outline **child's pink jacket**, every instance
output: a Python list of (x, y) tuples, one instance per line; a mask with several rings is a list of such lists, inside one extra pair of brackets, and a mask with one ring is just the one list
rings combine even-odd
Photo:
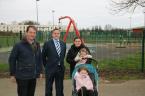
[(82, 87), (86, 87), (88, 91), (89, 90), (93, 90), (93, 86), (92, 81), (89, 76), (90, 75), (85, 74), (81, 74), (77, 72), (76, 73), (74, 77), (74, 78), (76, 81), (76, 87), (77, 91)]

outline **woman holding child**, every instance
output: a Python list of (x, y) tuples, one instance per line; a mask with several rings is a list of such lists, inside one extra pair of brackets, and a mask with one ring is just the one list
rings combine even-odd
[(77, 63), (84, 59), (86, 61), (83, 63), (90, 64), (91, 63), (91, 59), (89, 59), (90, 57), (89, 55), (89, 58), (87, 59), (86, 60), (87, 55), (85, 58), (81, 57), (80, 58), (80, 53), (79, 53), (82, 48), (86, 49), (88, 55), (89, 54), (91, 53), (90, 52), (88, 48), (89, 47), (86, 47), (83, 43), (81, 38), (77, 37), (75, 37), (74, 40), (73, 44), (69, 50), (67, 54), (66, 60), (70, 65), (70, 78), (71, 76), (73, 71)]

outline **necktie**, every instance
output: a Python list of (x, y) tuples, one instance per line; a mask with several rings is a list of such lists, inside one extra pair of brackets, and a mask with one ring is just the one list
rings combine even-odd
[(56, 40), (56, 50), (59, 56), (60, 56), (61, 51), (60, 46), (60, 44), (58, 40)]

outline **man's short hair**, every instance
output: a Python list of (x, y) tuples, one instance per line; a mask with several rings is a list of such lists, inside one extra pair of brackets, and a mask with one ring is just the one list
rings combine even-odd
[(59, 28), (55, 28), (50, 32), (52, 33), (57, 30), (60, 31), (60, 29)]
[(31, 25), (29, 25), (28, 27), (27, 25), (26, 32), (28, 32), (30, 28), (34, 29), (37, 33), (37, 28), (35, 26)]

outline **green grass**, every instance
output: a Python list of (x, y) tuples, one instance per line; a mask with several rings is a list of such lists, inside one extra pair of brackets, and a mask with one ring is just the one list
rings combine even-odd
[[(130, 55), (129, 56), (118, 59), (107, 59), (99, 61), (98, 62), (94, 60), (93, 59), (92, 63), (95, 67), (98, 63), (99, 69), (100, 70), (140, 70), (141, 66), (141, 56), (138, 52), (138, 54)], [(0, 62), (0, 70), (6, 70), (7, 72), (8, 68), (8, 64), (1, 64)], [(69, 69), (69, 65), (71, 65), (67, 63), (65, 58), (65, 65), (66, 69)]]
[(110, 70), (140, 70), (141, 68), (141, 54), (138, 53), (133, 55), (128, 55), (127, 57), (123, 57), (119, 59), (108, 59), (99, 61), (99, 68), (103, 70), (107, 69)]
[(0, 64), (0, 72), (8, 72), (9, 68), (9, 65), (7, 64)]
[(14, 36), (0, 36), (0, 46), (3, 47), (8, 47), (13, 45), (17, 42), (19, 41), (19, 37), (17, 36), (18, 37)]
[[(118, 59), (107, 59), (100, 61), (99, 62), (99, 71), (100, 71), (99, 73), (101, 77), (104, 77), (109, 80), (128, 80), (141, 79), (145, 79), (145, 72), (143, 74), (141, 71), (141, 53), (137, 53), (133, 55), (127, 55), (129, 56)], [(144, 70), (145, 71), (145, 67)]]
[[(109, 80), (128, 80), (141, 79), (145, 79), (145, 71), (144, 73), (140, 72), (141, 66), (141, 55), (142, 54), (138, 53), (133, 55), (127, 55), (129, 56), (118, 59), (107, 59), (99, 61), (98, 62), (94, 60), (93, 59), (92, 63), (95, 67), (98, 63), (98, 65), (99, 73), (100, 77), (104, 77)], [(8, 64), (4, 64), (0, 63), (0, 72), (8, 72), (9, 70), (9, 66)], [(70, 79), (69, 72), (69, 65), (66, 61), (65, 59), (65, 65), (66, 69), (65, 74), (65, 79)]]

